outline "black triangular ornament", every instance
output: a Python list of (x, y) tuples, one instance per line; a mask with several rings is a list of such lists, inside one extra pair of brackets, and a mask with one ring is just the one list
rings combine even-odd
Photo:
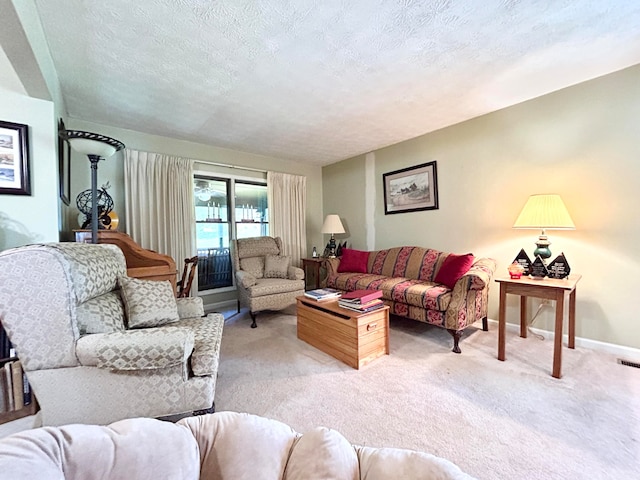
[(563, 253), (561, 253), (550, 263), (548, 267), (549, 273), (550, 278), (562, 279), (568, 277), (570, 273), (570, 267)]
[(531, 271), (530, 275), (535, 278), (544, 278), (548, 276), (549, 272), (542, 258), (538, 255), (534, 261), (531, 266)]
[(530, 275), (531, 271), (531, 266), (532, 262), (526, 253), (524, 249), (521, 249), (520, 251), (512, 263), (516, 262), (524, 268), (523, 275)]

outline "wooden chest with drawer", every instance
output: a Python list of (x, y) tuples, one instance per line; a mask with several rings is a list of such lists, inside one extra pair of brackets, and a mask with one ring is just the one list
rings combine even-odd
[(345, 363), (350, 366), (357, 369), (381, 356), (389, 353), (389, 306), (367, 313), (362, 313), (339, 307), (337, 300), (319, 302), (301, 295), (297, 300), (297, 334), (298, 338)]

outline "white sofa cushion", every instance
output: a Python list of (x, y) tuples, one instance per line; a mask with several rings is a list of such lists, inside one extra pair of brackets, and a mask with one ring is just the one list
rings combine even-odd
[(281, 422), (245, 413), (220, 412), (215, 414), (184, 418), (177, 423), (186, 426), (191, 430), (200, 445), (201, 479), (222, 479), (245, 480), (266, 479), (282, 479), (291, 448), (299, 435), (290, 427)]
[(397, 448), (384, 448), (362, 447), (357, 446), (356, 449), (360, 465), (360, 479), (365, 480), (387, 480), (391, 478), (406, 479), (430, 479), (469, 480), (473, 478), (461, 471), (458, 466), (447, 460), (427, 453)]
[(25, 480), (34, 478), (84, 480), (113, 478), (209, 480), (300, 479), (372, 480), (391, 479), (418, 480), (472, 480), (451, 462), (428, 454), (409, 450), (352, 446), (338, 432), (324, 428), (317, 428), (302, 436), (282, 422), (244, 413), (221, 412), (216, 414), (184, 418), (176, 424), (143, 418), (124, 420), (105, 427), (89, 425), (69, 425), (61, 427), (47, 427), (15, 434), (0, 440), (0, 476), (15, 480)]
[(295, 444), (288, 461), (284, 477), (285, 480), (329, 479), (357, 480), (359, 476), (358, 458), (353, 447), (346, 438), (336, 431), (323, 427), (318, 427), (302, 435)]
[(144, 418), (137, 418), (119, 421), (106, 426), (76, 424), (59, 427), (46, 427), (15, 434), (0, 440), (0, 477), (14, 480), (30, 480), (37, 478), (52, 480), (78, 480), (123, 479), (154, 480), (159, 478), (193, 480), (200, 479), (199, 455), (197, 443), (188, 429), (168, 422)]

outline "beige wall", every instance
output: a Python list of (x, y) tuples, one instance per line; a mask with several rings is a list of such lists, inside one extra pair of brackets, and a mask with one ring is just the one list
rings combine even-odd
[[(376, 204), (373, 217), (376, 249), (399, 245), (420, 245), (458, 253), (472, 252), (478, 256), (490, 256), (498, 261), (497, 275), (506, 275), (506, 268), (522, 247), (531, 255), (539, 232), (532, 230), (513, 230), (511, 226), (529, 195), (536, 193), (560, 193), (578, 228), (574, 231), (549, 231), (552, 253), (564, 252), (573, 272), (584, 275), (577, 289), (577, 336), (640, 349), (640, 323), (636, 319), (639, 306), (636, 279), (640, 277), (640, 223), (637, 218), (640, 190), (637, 185), (640, 172), (640, 65), (631, 68), (584, 83), (375, 152), (375, 181), (367, 183), (366, 189), (375, 189)], [(437, 160), (440, 209), (436, 210), (385, 216), (382, 195), (382, 175), (387, 172), (433, 160)], [(346, 170), (354, 184), (366, 178), (363, 164), (356, 158), (325, 167), (323, 171), (324, 212), (339, 213), (348, 224), (365, 215), (360, 187), (346, 189), (340, 173)], [(533, 326), (552, 330), (553, 308), (545, 307)], [(497, 319), (498, 289), (495, 283), (491, 288), (489, 317)], [(515, 324), (518, 314), (516, 298), (510, 298), (507, 318)], [(356, 246), (365, 244), (361, 229), (352, 229), (349, 242)], [(532, 300), (533, 312), (538, 300)]]
[[(364, 214), (365, 206), (365, 183), (363, 175), (365, 168), (365, 156), (359, 156), (335, 164), (322, 170), (322, 176), (323, 186), (330, 186), (332, 192), (328, 195), (324, 195), (323, 207), (325, 216), (329, 214), (339, 214), (346, 233), (335, 235), (336, 241), (341, 243), (347, 240), (349, 248), (366, 250), (366, 219)], [(324, 235), (323, 242), (317, 246), (320, 255), (323, 251), (330, 238), (330, 235)], [(318, 231), (323, 226), (319, 225)]]

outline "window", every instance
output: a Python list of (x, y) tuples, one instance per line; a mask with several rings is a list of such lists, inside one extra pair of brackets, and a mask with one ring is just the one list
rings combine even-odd
[(202, 291), (233, 286), (231, 259), (229, 248), (231, 238), (243, 238), (269, 235), (267, 195), (267, 186), (263, 183), (232, 178), (209, 177), (197, 175), (194, 179), (194, 187), (196, 230), (196, 241), (199, 260), (198, 265), (198, 290)]

